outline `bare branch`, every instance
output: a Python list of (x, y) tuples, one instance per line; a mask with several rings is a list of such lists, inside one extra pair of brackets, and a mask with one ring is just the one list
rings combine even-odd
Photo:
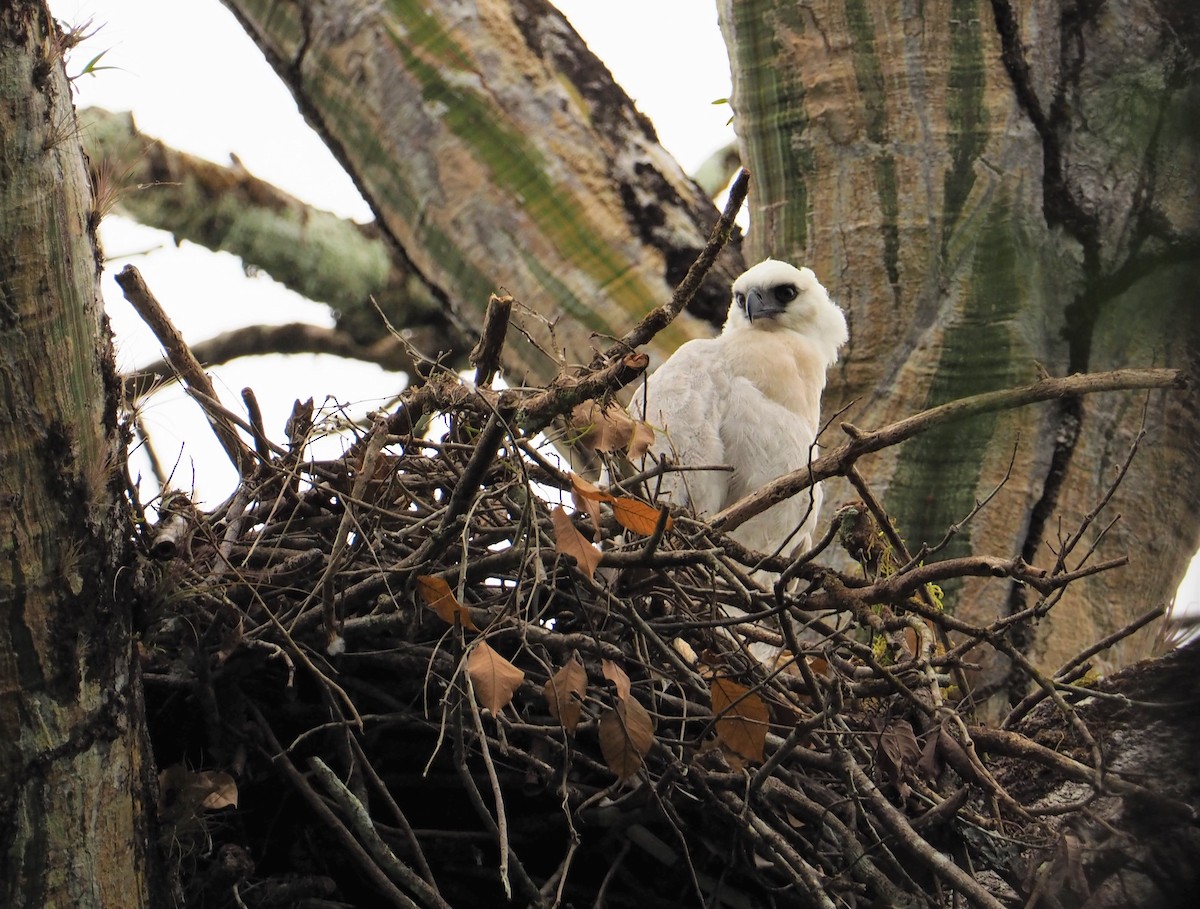
[(1146, 368), (1114, 370), (1110, 372), (1044, 379), (1028, 386), (982, 394), (944, 404), (870, 432), (863, 432), (847, 422), (841, 425), (852, 440), (803, 468), (781, 477), (715, 515), (710, 522), (715, 529), (728, 532), (761, 512), (824, 479), (842, 474), (862, 456), (899, 443), (939, 425), (985, 413), (1015, 408), (1068, 396), (1150, 388), (1182, 389), (1187, 386), (1183, 370)]

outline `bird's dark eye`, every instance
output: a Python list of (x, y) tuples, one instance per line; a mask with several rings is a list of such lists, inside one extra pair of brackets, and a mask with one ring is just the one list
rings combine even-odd
[(745, 310), (746, 306), (746, 298), (744, 294), (739, 292), (734, 294), (734, 298), (735, 302), (740, 309)]
[(773, 289), (773, 293), (777, 301), (782, 304), (787, 304), (796, 298), (798, 292), (795, 286), (789, 284), (777, 286)]

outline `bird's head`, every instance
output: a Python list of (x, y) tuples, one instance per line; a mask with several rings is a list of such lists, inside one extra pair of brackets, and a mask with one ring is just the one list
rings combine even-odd
[(754, 329), (765, 330), (788, 330), (798, 333), (816, 345), (826, 357), (827, 365), (836, 362), (838, 350), (849, 339), (844, 313), (829, 297), (811, 269), (795, 267), (785, 262), (768, 258), (747, 270), (732, 284), (733, 298), (725, 328), (726, 332)]

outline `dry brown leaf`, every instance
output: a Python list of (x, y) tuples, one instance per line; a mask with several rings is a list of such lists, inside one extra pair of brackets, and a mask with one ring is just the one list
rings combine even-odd
[(574, 473), (570, 473), (573, 494), (587, 500), (599, 502), (607, 502), (613, 500), (611, 494), (603, 492), (596, 485)]
[(577, 494), (573, 491), (571, 496), (573, 505), (576, 511), (582, 513), (587, 513), (595, 533), (592, 538), (601, 531), (601, 510), (599, 500), (592, 498), (586, 498)]
[(446, 580), (435, 576), (425, 575), (417, 578), (418, 591), (426, 606), (432, 610), (449, 625), (460, 624), (467, 630), (478, 631), (467, 608), (458, 602)]
[(619, 701), (615, 709), (607, 709), (600, 718), (598, 729), (601, 751), (607, 765), (622, 780), (635, 776), (654, 741), (654, 724), (648, 713), (636, 699), (631, 699)]
[(654, 429), (649, 423), (640, 420), (635, 422), (631, 438), (627, 450), (628, 458), (632, 461), (637, 462), (646, 454), (656, 435)]
[(467, 661), (467, 669), (477, 701), (495, 715), (509, 704), (524, 678), (524, 672), (499, 654), (483, 640), (478, 640), (471, 648)]
[(602, 662), (602, 674), (615, 686), (618, 699), (623, 702), (630, 698), (631, 688), (631, 682), (627, 674), (619, 665), (605, 658)]
[(200, 807), (207, 810), (219, 810), (227, 807), (238, 808), (238, 787), (233, 777), (227, 773), (220, 771), (203, 771), (196, 774), (194, 784), (205, 793), (200, 803)]
[(586, 670), (578, 658), (577, 654), (573, 654), (569, 661), (550, 678), (544, 688), (544, 693), (550, 714), (568, 733), (573, 733), (580, 720), (582, 712), (582, 701), (586, 694), (587, 680)]
[(605, 407), (594, 400), (590, 400), (577, 405), (572, 411), (570, 419), (570, 427), (579, 433), (578, 442), (584, 446), (597, 451), (606, 452), (628, 450), (636, 431), (636, 423), (623, 408), (613, 405)]
[[(616, 521), (627, 529), (636, 533), (644, 535), (649, 535), (653, 533), (657, 525), (660, 515), (660, 509), (636, 499), (626, 497), (610, 498)], [(669, 515), (666, 519), (665, 529), (670, 530), (673, 524), (673, 520)]]
[(879, 731), (877, 745), (877, 756), (880, 769), (885, 772), (890, 782), (901, 798), (907, 798), (910, 788), (905, 780), (911, 773), (922, 757), (922, 749), (918, 743), (911, 723), (904, 719), (895, 719), (886, 722)]
[(209, 771), (193, 772), (179, 763), (161, 770), (158, 776), (160, 805), (171, 819), (187, 818), (202, 810), (218, 810), (229, 807), (236, 808), (238, 804), (238, 788), (235, 780), (230, 774), (220, 771)]
[(551, 514), (557, 552), (574, 558), (580, 569), (588, 578), (592, 579), (601, 559), (601, 554), (575, 527), (570, 517), (561, 506), (556, 506)]
[(717, 718), (715, 725), (717, 736), (723, 746), (735, 755), (750, 761), (761, 761), (766, 737), (769, 726), (769, 711), (763, 699), (745, 686), (727, 677), (716, 676), (709, 681), (713, 712)]

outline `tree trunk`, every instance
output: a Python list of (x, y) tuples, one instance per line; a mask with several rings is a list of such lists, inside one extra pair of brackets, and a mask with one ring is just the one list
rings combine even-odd
[[(524, 332), (510, 332), (507, 363), (512, 379), (547, 380), (565, 363), (585, 362), (654, 306), (666, 301), (701, 248), (718, 212), (660, 145), (652, 128), (564, 20), (545, 0), (485, 0), (452, 4), (406, 2), (366, 6), (348, 1), (316, 5), (285, 0), (225, 0), (293, 92), (302, 110), (355, 180), (376, 213), (378, 224), (472, 332), (476, 331), (490, 293), (502, 286), (525, 305)], [(728, 305), (728, 288), (742, 262), (731, 249), (698, 295), (694, 312), (720, 322)], [(653, 343), (660, 355), (709, 327), (679, 319)]]
[[(1197, 12), (1188, 4), (944, 2), (923, 5), (874, 0), (796, 4), (786, 0), (723, 0), (720, 10), (734, 71), (734, 109), (744, 160), (754, 176), (748, 259), (771, 254), (812, 265), (851, 316), (851, 346), (827, 394), (827, 412), (855, 400), (845, 419), (867, 428), (957, 397), (1035, 380), (1040, 366), (1057, 375), (1127, 366), (1169, 365), (1199, 372), (1200, 326), (1194, 291), (1200, 276), (1200, 206), (1195, 195), (1200, 98), (1193, 76), (1200, 36)], [(1172, 393), (1110, 395), (954, 424), (876, 458), (867, 469), (912, 548), (936, 543), (1002, 480), (1012, 457), (1012, 475), (993, 503), (951, 540), (942, 555), (989, 552), (1047, 564), (1108, 488), (1144, 418), (1147, 434), (1128, 477), (1071, 557), (1079, 560), (1112, 517), (1122, 516), (1104, 540), (1100, 555), (1128, 554), (1129, 568), (1077, 583), (1022, 646), (1037, 662), (1052, 670), (1089, 641), (1111, 632), (1148, 607), (1169, 600), (1200, 540), (1200, 412), (1195, 394)], [(969, 582), (947, 598), (957, 612), (978, 621), (1034, 604), (1022, 587), (997, 595)], [(985, 668), (982, 680), (1020, 693), (1024, 683), (999, 664)], [(1115, 663), (1145, 654), (1154, 632), (1146, 632), (1115, 649)], [(844, 488), (827, 491), (827, 502), (853, 496)]]
[(117, 570), (127, 552), (126, 519), (121, 510), (124, 454), (117, 422), (119, 387), (98, 287), (100, 266), (91, 196), (62, 57), (66, 42), (41, 1), (15, 0), (0, 11), (0, 850), (0, 904), (12, 907), (127, 907), (165, 905), (148, 822), (153, 771), (144, 733), (140, 689), (132, 662), (130, 573)]

